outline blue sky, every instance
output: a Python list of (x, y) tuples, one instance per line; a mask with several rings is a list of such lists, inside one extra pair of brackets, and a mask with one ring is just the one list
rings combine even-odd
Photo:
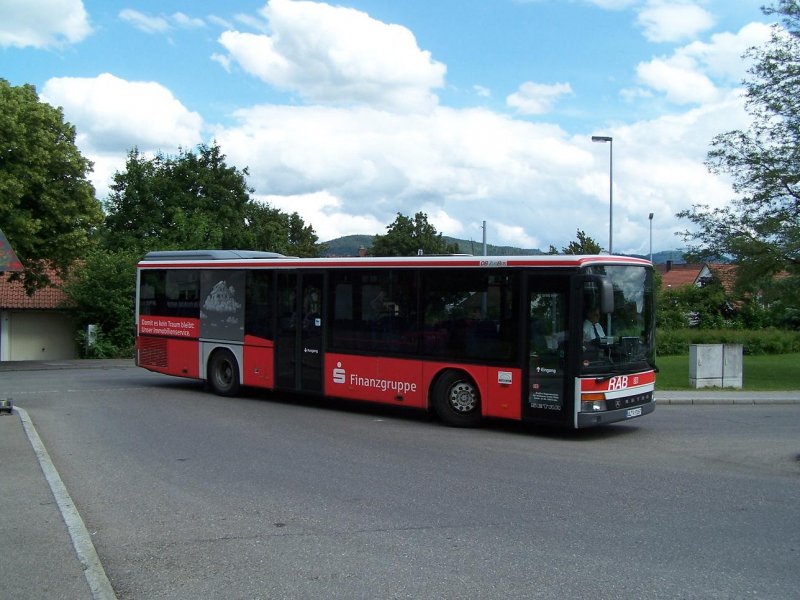
[(689, 227), (674, 214), (696, 203), (723, 206), (733, 195), (727, 179), (707, 172), (703, 162), (714, 134), (748, 126), (739, 88), (747, 66), (740, 56), (747, 48), (768, 40), (769, 23), (754, 0), (352, 0), (333, 3), (287, 0), (172, 1), (0, 0), (0, 76), (15, 85), (34, 84), (43, 100), (63, 108), (66, 119), (77, 127), (79, 149), (96, 164), (92, 179), (101, 200), (130, 148), (168, 154), (216, 139), (231, 164), (247, 169), (256, 199), (302, 216), (325, 241), (342, 235), (382, 233), (398, 212), (410, 215), (422, 210), (444, 234), (480, 241), (485, 220), (490, 243), (543, 248), (566, 245), (580, 228), (608, 247), (609, 145), (591, 143), (592, 134), (614, 137), (614, 252), (649, 252), (649, 213), (653, 211), (653, 251), (680, 247), (675, 232)]

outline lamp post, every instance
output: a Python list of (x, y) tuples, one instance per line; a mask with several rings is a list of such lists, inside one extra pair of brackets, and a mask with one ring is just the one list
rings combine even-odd
[(652, 229), (654, 213), (650, 212), (652, 213), (649, 213), (649, 231), (650, 235), (649, 252), (649, 259), (652, 264), (653, 257), (652, 252)]
[(609, 254), (613, 254), (613, 172), (613, 138), (609, 136), (592, 136), (591, 141), (601, 143), (609, 142), (609, 246), (608, 248)]

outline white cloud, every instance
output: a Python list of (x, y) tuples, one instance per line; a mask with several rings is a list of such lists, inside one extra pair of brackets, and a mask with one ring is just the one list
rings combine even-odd
[[(484, 109), (455, 109), (440, 107), (426, 114), (391, 113), (366, 107), (260, 106), (238, 111), (235, 126), (218, 128), (214, 133), (230, 165), (249, 169), (248, 183), (256, 189), (255, 197), (287, 212), (298, 212), (323, 241), (354, 233), (381, 234), (399, 211), (409, 216), (422, 209), (441, 233), (479, 241), (481, 221), (487, 221), (490, 243), (543, 248), (566, 245), (580, 228), (605, 246), (608, 232), (608, 153), (584, 135), (570, 137), (556, 126), (516, 119)], [(733, 91), (712, 104), (663, 118), (603, 130), (614, 138), (615, 251), (647, 253), (648, 212), (656, 213), (654, 228), (655, 250), (676, 247), (680, 242), (670, 232), (687, 227), (674, 214), (698, 201), (721, 207), (732, 195), (726, 180), (708, 173), (703, 164), (709, 141), (716, 133), (748, 124), (741, 97)], [(143, 151), (175, 152), (177, 146), (192, 147), (200, 140), (201, 120), (158, 83), (127, 82), (105, 74), (95, 79), (54, 79), (44, 87), (44, 100), (64, 107), (66, 119), (78, 126), (80, 150), (97, 164), (93, 181), (102, 194), (113, 172), (124, 167), (124, 153), (136, 144)]]
[[(710, 102), (725, 94), (727, 89), (738, 87), (749, 65), (742, 58), (743, 53), (751, 46), (762, 44), (770, 37), (770, 27), (760, 23), (751, 23), (736, 33), (724, 33), (712, 35), (710, 42), (697, 41), (677, 49), (671, 56), (656, 58), (638, 65), (636, 69), (638, 80), (647, 88), (664, 94), (668, 100), (680, 104)], [(632, 98), (639, 94), (646, 94), (645, 90), (636, 91), (626, 90), (625, 94)]]
[(149, 34), (162, 34), (170, 32), (176, 27), (184, 29), (197, 29), (205, 26), (205, 22), (199, 18), (189, 16), (181, 12), (177, 12), (169, 16), (157, 15), (159, 16), (153, 16), (131, 9), (123, 9), (119, 14), (120, 19), (128, 23), (135, 28)]
[(257, 195), (256, 199), (282, 211), (288, 213), (297, 212), (305, 222), (314, 224), (314, 230), (321, 240), (326, 241), (340, 237), (345, 230), (349, 236), (358, 234), (371, 235), (382, 232), (386, 225), (372, 216), (346, 211), (341, 200), (326, 191), (314, 193), (282, 196), (278, 195)]
[(573, 93), (570, 83), (543, 84), (531, 82), (526, 82), (521, 85), (518, 91), (512, 94), (507, 97), (507, 104), (516, 109), (519, 114), (534, 115), (544, 114), (551, 111), (556, 102), (564, 95)]
[(144, 152), (163, 150), (174, 152), (179, 146), (192, 147), (201, 142), (202, 117), (195, 112), (190, 111), (166, 88), (156, 82), (130, 82), (106, 73), (94, 78), (54, 78), (47, 81), (41, 92), (41, 99), (53, 105), (62, 107), (66, 120), (75, 125), (78, 132), (77, 142), (82, 152), (96, 163), (93, 181), (100, 197), (104, 195), (108, 183), (109, 169), (117, 168), (126, 152), (135, 146)]
[(465, 233), (465, 223), (452, 216), (440, 206), (434, 205), (427, 206), (423, 204), (422, 210), (428, 217), (428, 221), (439, 231), (447, 231), (450, 236), (459, 237)]
[(223, 29), (233, 29), (233, 24), (228, 20), (212, 14), (207, 17), (208, 22), (213, 25), (214, 25)]
[[(675, 217), (678, 211), (697, 203), (706, 203), (716, 207), (724, 206), (734, 195), (726, 178), (710, 174), (703, 164), (711, 138), (722, 132), (747, 126), (749, 122), (740, 93), (732, 91), (717, 102), (684, 112), (630, 124), (614, 129), (614, 250), (644, 253), (648, 251), (648, 212), (654, 212), (654, 251), (679, 247), (682, 242), (672, 232), (688, 228), (690, 224)], [(594, 168), (579, 178), (576, 183), (581, 191), (595, 197), (595, 207), (591, 212), (608, 211), (608, 167), (607, 154), (596, 154), (598, 160)], [(605, 233), (601, 229), (595, 239), (606, 245), (607, 219)]]
[[(432, 92), (443, 83), (445, 68), (420, 49), (407, 29), (380, 23), (359, 11), (306, 2), (272, 1), (265, 10), (266, 34), (227, 31), (224, 35), (227, 52), (213, 58), (232, 70), (244, 70), (316, 104), (300, 106), (255, 106), (238, 110), (233, 125), (218, 125), (213, 133), (231, 165), (249, 169), (248, 183), (256, 189), (255, 197), (285, 211), (298, 213), (326, 240), (352, 233), (381, 234), (399, 211), (409, 216), (422, 209), (442, 233), (479, 241), (481, 221), (487, 221), (490, 243), (543, 248), (566, 245), (580, 228), (605, 246), (608, 232), (608, 149), (591, 143), (589, 132), (572, 137), (559, 127), (478, 108), (457, 109), (440, 106)], [(748, 126), (736, 85), (742, 71), (741, 50), (770, 33), (767, 27), (752, 23), (736, 34), (719, 34), (640, 65), (640, 87), (629, 95), (661, 94), (677, 102), (701, 103), (646, 122), (603, 126), (602, 133), (614, 136), (614, 250), (647, 253), (648, 213), (653, 211), (655, 250), (675, 247), (680, 243), (671, 232), (687, 227), (674, 214), (698, 201), (721, 207), (733, 194), (726, 179), (708, 173), (703, 165), (710, 139), (719, 132)], [(132, 82), (107, 74), (93, 78), (59, 78), (48, 81), (41, 94), (44, 100), (63, 107), (66, 119), (76, 125), (80, 150), (95, 163), (94, 182), (102, 198), (112, 172), (124, 167), (125, 153), (134, 146), (147, 153), (159, 150), (173, 154), (179, 146), (190, 148), (203, 140), (203, 120), (163, 85), (155, 82)], [(512, 95), (520, 112), (539, 115), (572, 90), (568, 83), (546, 85), (529, 82)], [(182, 20), (174, 16), (163, 18), (173, 28)]]
[(128, 23), (137, 29), (146, 33), (165, 33), (171, 30), (171, 26), (165, 17), (157, 16), (150, 16), (132, 9), (125, 9), (119, 12), (120, 19)]
[(709, 42), (694, 42), (676, 51), (676, 56), (681, 56), (693, 61), (711, 76), (720, 78), (737, 86), (745, 76), (749, 64), (741, 58), (750, 47), (763, 45), (770, 39), (771, 29), (768, 25), (754, 22), (742, 27), (738, 33), (724, 33), (714, 34)]
[(262, 11), (269, 24), (271, 35), (232, 31), (224, 32), (219, 39), (233, 60), (247, 72), (282, 90), (298, 93), (302, 98), (315, 103), (333, 105), (363, 104), (398, 111), (423, 111), (432, 109), (438, 101), (432, 90), (444, 86), (445, 66), (432, 59), (430, 53), (420, 50), (412, 33), (403, 26), (382, 23), (357, 10), (308, 1), (271, 0)]
[[(269, 34), (269, 23), (262, 18), (246, 13), (237, 13), (234, 18), (236, 22), (252, 30), (266, 34)], [(231, 26), (226, 29), (232, 29), (235, 27)]]
[(56, 48), (81, 42), (93, 32), (82, 0), (4, 0), (0, 5), (0, 47), (13, 47)]
[(604, 9), (613, 10), (620, 10), (636, 4), (640, 0), (587, 0), (588, 4), (592, 4)]
[[(422, 209), (443, 234), (478, 238), (477, 225), (483, 220), (508, 226), (495, 229), (505, 242), (526, 245), (536, 238), (530, 233), (524, 236), (521, 229), (543, 215), (557, 215), (564, 208), (565, 198), (575, 197), (574, 176), (592, 165), (590, 153), (570, 143), (559, 128), (516, 120), (485, 110), (439, 108), (427, 115), (404, 115), (365, 108), (353, 109), (317, 107), (262, 106), (238, 112), (239, 126), (217, 131), (215, 136), (232, 162), (250, 171), (250, 182), (271, 204), (298, 212), (311, 222), (324, 240), (352, 233), (379, 233), (400, 213), (411, 215)], [(574, 236), (573, 224), (559, 223), (546, 227), (547, 233)]]
[(693, 63), (677, 58), (670, 60), (655, 59), (637, 66), (637, 75), (640, 81), (649, 87), (665, 94), (670, 101), (680, 104), (711, 102), (716, 98), (718, 92), (716, 87), (710, 78), (698, 71)]
[(76, 125), (91, 147), (95, 149), (119, 148), (121, 143), (131, 147), (135, 145), (145, 150), (195, 145), (201, 141), (202, 118), (195, 112), (190, 111), (163, 86), (154, 82), (130, 82), (106, 73), (94, 78), (54, 78), (47, 81), (42, 91), (42, 98), (51, 104), (63, 107), (67, 119)]
[[(480, 240), (480, 221), (487, 220), (490, 243), (543, 248), (566, 245), (580, 228), (606, 247), (608, 230), (608, 152), (584, 135), (569, 138), (559, 127), (515, 119), (488, 110), (439, 108), (425, 115), (389, 113), (364, 107), (353, 109), (323, 107), (259, 106), (237, 112), (238, 125), (218, 130), (215, 136), (232, 163), (250, 170), (250, 184), (275, 207), (300, 213), (324, 240), (355, 233), (380, 234), (399, 212), (410, 216), (421, 209), (442, 234)], [(614, 250), (647, 253), (648, 212), (655, 212), (654, 239), (656, 250), (674, 248), (681, 243), (671, 232), (688, 227), (674, 214), (698, 202), (721, 206), (733, 196), (727, 180), (709, 173), (703, 164), (712, 136), (729, 129), (747, 127), (747, 118), (739, 93), (732, 91), (705, 106), (647, 121), (603, 130), (614, 137)]]
[(498, 242), (502, 245), (511, 245), (524, 248), (537, 248), (547, 250), (548, 244), (542, 244), (537, 237), (532, 237), (526, 229), (520, 225), (511, 225), (501, 222), (493, 223), (493, 227), (496, 229)]
[(710, 29), (714, 24), (714, 18), (709, 12), (692, 2), (682, 1), (676, 2), (665, 0), (652, 0), (639, 12), (637, 24), (641, 27), (646, 38), (653, 42), (674, 42), (694, 38), (701, 32)]
[(229, 55), (224, 55), (217, 53), (213, 53), (210, 57), (211, 60), (221, 65), (226, 72), (231, 73), (232, 71), (232, 64), (231, 59)]
[(179, 27), (190, 29), (205, 27), (205, 22), (199, 18), (189, 16), (181, 12), (175, 12), (171, 18)]

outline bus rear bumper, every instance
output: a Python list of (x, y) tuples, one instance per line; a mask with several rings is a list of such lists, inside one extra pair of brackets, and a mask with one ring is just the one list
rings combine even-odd
[(628, 420), (651, 413), (655, 410), (656, 404), (655, 399), (647, 403), (635, 407), (592, 413), (585, 413), (581, 412), (577, 413), (577, 417), (576, 428), (582, 428), (592, 427), (600, 425)]

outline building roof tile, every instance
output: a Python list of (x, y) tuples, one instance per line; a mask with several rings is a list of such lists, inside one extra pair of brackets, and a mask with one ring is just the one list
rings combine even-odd
[(719, 281), (727, 293), (732, 293), (735, 286), (738, 266), (734, 264), (722, 263), (709, 263), (708, 266), (712, 273)]
[(68, 298), (61, 288), (62, 280), (53, 272), (48, 270), (48, 275), (56, 287), (48, 287), (37, 290), (31, 295), (27, 294), (22, 283), (18, 281), (10, 282), (11, 273), (0, 274), (0, 309), (54, 309), (61, 308)]
[(663, 288), (672, 288), (693, 285), (703, 268), (702, 264), (669, 264), (665, 265), (655, 265), (661, 275)]

